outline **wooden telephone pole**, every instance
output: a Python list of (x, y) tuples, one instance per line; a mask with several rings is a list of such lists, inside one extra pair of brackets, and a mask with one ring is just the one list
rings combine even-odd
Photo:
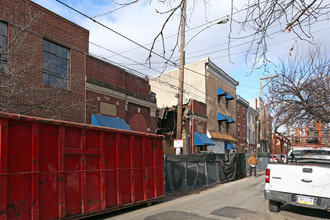
[(183, 98), (183, 94), (184, 74), (185, 54), (185, 35), (186, 15), (186, 0), (182, 1), (181, 11), (181, 15), (180, 34), (180, 54), (179, 75), (179, 81), (178, 79), (179, 85), (178, 84), (179, 89), (177, 111), (177, 136), (176, 134), (177, 139), (182, 139), (182, 118)]

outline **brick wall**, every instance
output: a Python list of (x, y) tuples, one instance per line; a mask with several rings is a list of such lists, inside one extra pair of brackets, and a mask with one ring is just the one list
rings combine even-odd
[(87, 56), (87, 66), (88, 70), (87, 73), (88, 77), (110, 84), (118, 87), (123, 88), (131, 92), (147, 97), (152, 97), (151, 95), (149, 81), (143, 78), (137, 76), (133, 74), (127, 72), (123, 69), (110, 63), (106, 62), (91, 56)]
[[(236, 121), (236, 127), (237, 137), (238, 141), (236, 150), (238, 151), (236, 152), (240, 152), (244, 153), (247, 148), (247, 131), (248, 133), (247, 124), (247, 107), (244, 106), (237, 102), (236, 105), (237, 112)], [(239, 125), (240, 127), (239, 132), (238, 129)], [(244, 132), (244, 128), (245, 130), (245, 135)], [(244, 116), (243, 114), (244, 112)]]
[(127, 72), (121, 68), (91, 56), (87, 56), (86, 61), (87, 81), (86, 100), (86, 107), (87, 123), (91, 123), (91, 114), (100, 114), (100, 102), (116, 105), (116, 115), (107, 115), (110, 116), (124, 119), (131, 127), (132, 129), (143, 132), (156, 133), (159, 113), (156, 107), (156, 99), (152, 95), (150, 89), (149, 81), (145, 79)]
[[(16, 80), (16, 84), (10, 84), (11, 90), (5, 89), (1, 90), (0, 101), (5, 101), (9, 99), (12, 101), (10, 109), (2, 106), (1, 110), (16, 113), (26, 114), (34, 116), (85, 123), (85, 84), (86, 62), (85, 55), (88, 51), (89, 31), (32, 2), (23, 0), (0, 0), (0, 20), (4, 21), (8, 23), (8, 40), (10, 53), (8, 57), (8, 67), (7, 72), (0, 82), (1, 84), (12, 82)], [(69, 48), (70, 52), (70, 90), (64, 90), (51, 86), (43, 85), (42, 62), (43, 39), (46, 39), (62, 46)], [(14, 97), (9, 95), (14, 93)]]

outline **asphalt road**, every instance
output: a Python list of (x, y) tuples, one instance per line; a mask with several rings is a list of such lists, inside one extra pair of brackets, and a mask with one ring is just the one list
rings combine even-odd
[(225, 220), (240, 219), (267, 220), (271, 219), (276, 220), (299, 220), (330, 219), (330, 212), (287, 205), (282, 206), (281, 212), (277, 213), (270, 213), (268, 209), (268, 200), (264, 199), (263, 191), (264, 187), (264, 174), (256, 177), (250, 177), (226, 184), (222, 184), (203, 190), (198, 190), (188, 193), (181, 193), (167, 196), (165, 198), (153, 203), (153, 205), (148, 207), (144, 205), (119, 211), (113, 212), (109, 214), (96, 217), (92, 219), (106, 219), (129, 220), (202, 220), (221, 219)]

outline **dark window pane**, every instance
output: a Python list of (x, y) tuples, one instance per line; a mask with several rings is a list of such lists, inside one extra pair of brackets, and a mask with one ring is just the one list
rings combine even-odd
[(56, 55), (61, 57), (62, 56), (62, 52), (63, 50), (61, 46), (58, 45), (56, 46), (57, 50)]
[(56, 56), (52, 54), (50, 54), (50, 63), (56, 65)]
[(70, 59), (69, 55), (69, 51), (67, 48), (65, 51), (64, 49), (63, 57), (67, 59)]
[(43, 52), (43, 62), (49, 64), (50, 62), (50, 54), (46, 52)]
[(2, 62), (0, 59), (0, 72), (5, 73), (6, 71), (6, 65), (7, 67), (6, 62)]
[(43, 43), (43, 50), (49, 52), (50, 48), (50, 43), (49, 42), (44, 40)]
[(57, 56), (57, 60), (56, 58), (57, 62), (56, 65), (58, 66), (62, 66), (62, 58), (58, 57)]
[(56, 65), (50, 64), (49, 63), (50, 69), (51, 74), (52, 73), (56, 73)]
[(70, 68), (69, 62), (70, 64), (69, 55), (69, 49), (66, 48), (51, 42), (44, 40), (43, 47), (44, 47), (43, 58), (43, 65), (44, 83), (55, 86), (63, 88), (69, 88), (69, 83), (70, 85), (69, 78)]
[(63, 59), (63, 62), (62, 67), (66, 69), (69, 69), (69, 61), (65, 59)]
[(50, 52), (54, 54), (56, 54), (56, 45), (52, 43), (48, 43), (50, 44)]
[(1, 36), (0, 34), (0, 48), (4, 48), (7, 47), (7, 38), (5, 36)]
[(7, 24), (6, 24), (2, 22), (0, 22), (0, 35), (7, 36)]

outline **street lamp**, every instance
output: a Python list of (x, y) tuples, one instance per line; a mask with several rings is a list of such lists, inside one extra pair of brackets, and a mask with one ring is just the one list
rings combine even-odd
[(208, 26), (200, 31), (191, 38), (185, 46), (185, 33), (186, 15), (186, 1), (183, 1), (183, 3), (181, 9), (181, 13), (180, 34), (180, 57), (179, 70), (178, 91), (178, 96), (177, 117), (177, 133), (176, 138), (178, 139), (182, 139), (182, 116), (183, 98), (183, 94), (184, 74), (185, 54), (185, 47), (191, 40), (201, 32), (210, 27), (216, 24), (224, 24), (228, 22), (230, 20), (227, 18), (223, 19), (216, 23), (209, 26)]
[(227, 17), (225, 18), (224, 18), (220, 20), (216, 23), (212, 24), (208, 26), (207, 26), (198, 32), (186, 43), (185, 47), (200, 33), (209, 28), (215, 25), (220, 24), (226, 24), (229, 20), (229, 18)]

